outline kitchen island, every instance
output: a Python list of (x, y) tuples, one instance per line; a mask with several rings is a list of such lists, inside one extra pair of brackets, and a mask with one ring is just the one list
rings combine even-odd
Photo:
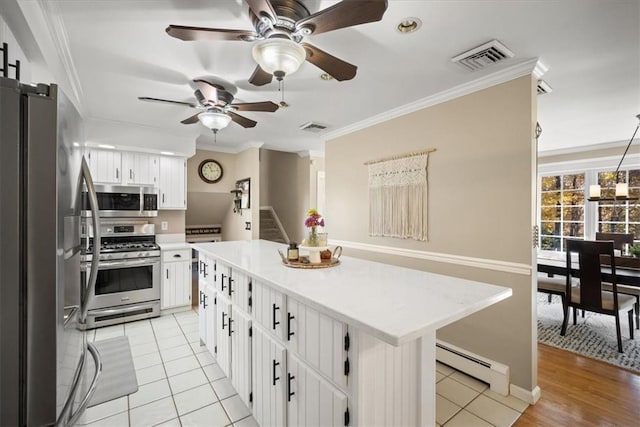
[(215, 357), (261, 425), (410, 425), (435, 426), (435, 330), (509, 297), (512, 289), (349, 257), (342, 257), (338, 266), (320, 269), (296, 269), (284, 265), (277, 251), (286, 249), (285, 245), (259, 240), (193, 244), (199, 255), (201, 318), (201, 337)]

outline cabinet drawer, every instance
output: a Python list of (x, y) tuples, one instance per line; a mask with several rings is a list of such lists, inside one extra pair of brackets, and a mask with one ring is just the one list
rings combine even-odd
[(162, 251), (162, 261), (164, 262), (191, 261), (191, 249), (180, 249), (178, 250), (170, 250)]

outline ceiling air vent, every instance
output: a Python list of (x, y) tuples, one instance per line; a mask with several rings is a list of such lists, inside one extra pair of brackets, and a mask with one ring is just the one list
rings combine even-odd
[(514, 53), (512, 52), (497, 40), (493, 40), (482, 45), (460, 54), (452, 58), (452, 61), (459, 64), (469, 70), (473, 71), (481, 69), (493, 64), (497, 63), (514, 56)]
[(327, 125), (322, 124), (315, 122), (308, 122), (298, 127), (302, 130), (315, 133), (319, 133), (327, 128)]
[(546, 94), (552, 92), (552, 87), (547, 83), (544, 80), (540, 79), (537, 83), (537, 94), (540, 95)]

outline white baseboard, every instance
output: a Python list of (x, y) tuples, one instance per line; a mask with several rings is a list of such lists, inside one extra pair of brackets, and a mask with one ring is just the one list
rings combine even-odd
[(437, 360), (471, 376), (489, 384), (491, 390), (505, 396), (509, 395), (509, 386), (510, 370), (508, 366), (483, 357), (456, 346), (440, 340), (436, 340), (436, 358)]
[(510, 394), (515, 397), (533, 406), (540, 398), (541, 392), (540, 388), (537, 386), (534, 387), (533, 390), (527, 390), (511, 383), (510, 388)]

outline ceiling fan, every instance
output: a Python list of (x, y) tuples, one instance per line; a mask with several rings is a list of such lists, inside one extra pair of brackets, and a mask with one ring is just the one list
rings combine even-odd
[(356, 74), (357, 67), (338, 58), (308, 43), (302, 42), (305, 36), (327, 32), (338, 29), (381, 20), (387, 8), (388, 0), (344, 0), (312, 15), (300, 0), (245, 0), (248, 5), (255, 31), (210, 28), (170, 25), (165, 30), (171, 36), (185, 41), (204, 40), (217, 40), (260, 41), (253, 48), (253, 56), (258, 65), (249, 80), (252, 85), (261, 86), (271, 82), (274, 75), (280, 82), (285, 75), (294, 73), (305, 59), (320, 68), (338, 81), (351, 80)]
[(193, 124), (199, 121), (206, 127), (210, 129), (216, 134), (219, 130), (224, 128), (232, 121), (245, 128), (251, 128), (256, 126), (257, 122), (241, 115), (237, 114), (236, 111), (245, 111), (274, 112), (279, 108), (278, 105), (270, 101), (247, 103), (233, 103), (234, 96), (221, 85), (209, 82), (202, 79), (193, 80), (196, 86), (194, 93), (197, 103), (185, 102), (149, 97), (138, 97), (138, 99), (143, 101), (167, 103), (183, 105), (193, 108), (203, 110), (181, 121), (182, 124)]

